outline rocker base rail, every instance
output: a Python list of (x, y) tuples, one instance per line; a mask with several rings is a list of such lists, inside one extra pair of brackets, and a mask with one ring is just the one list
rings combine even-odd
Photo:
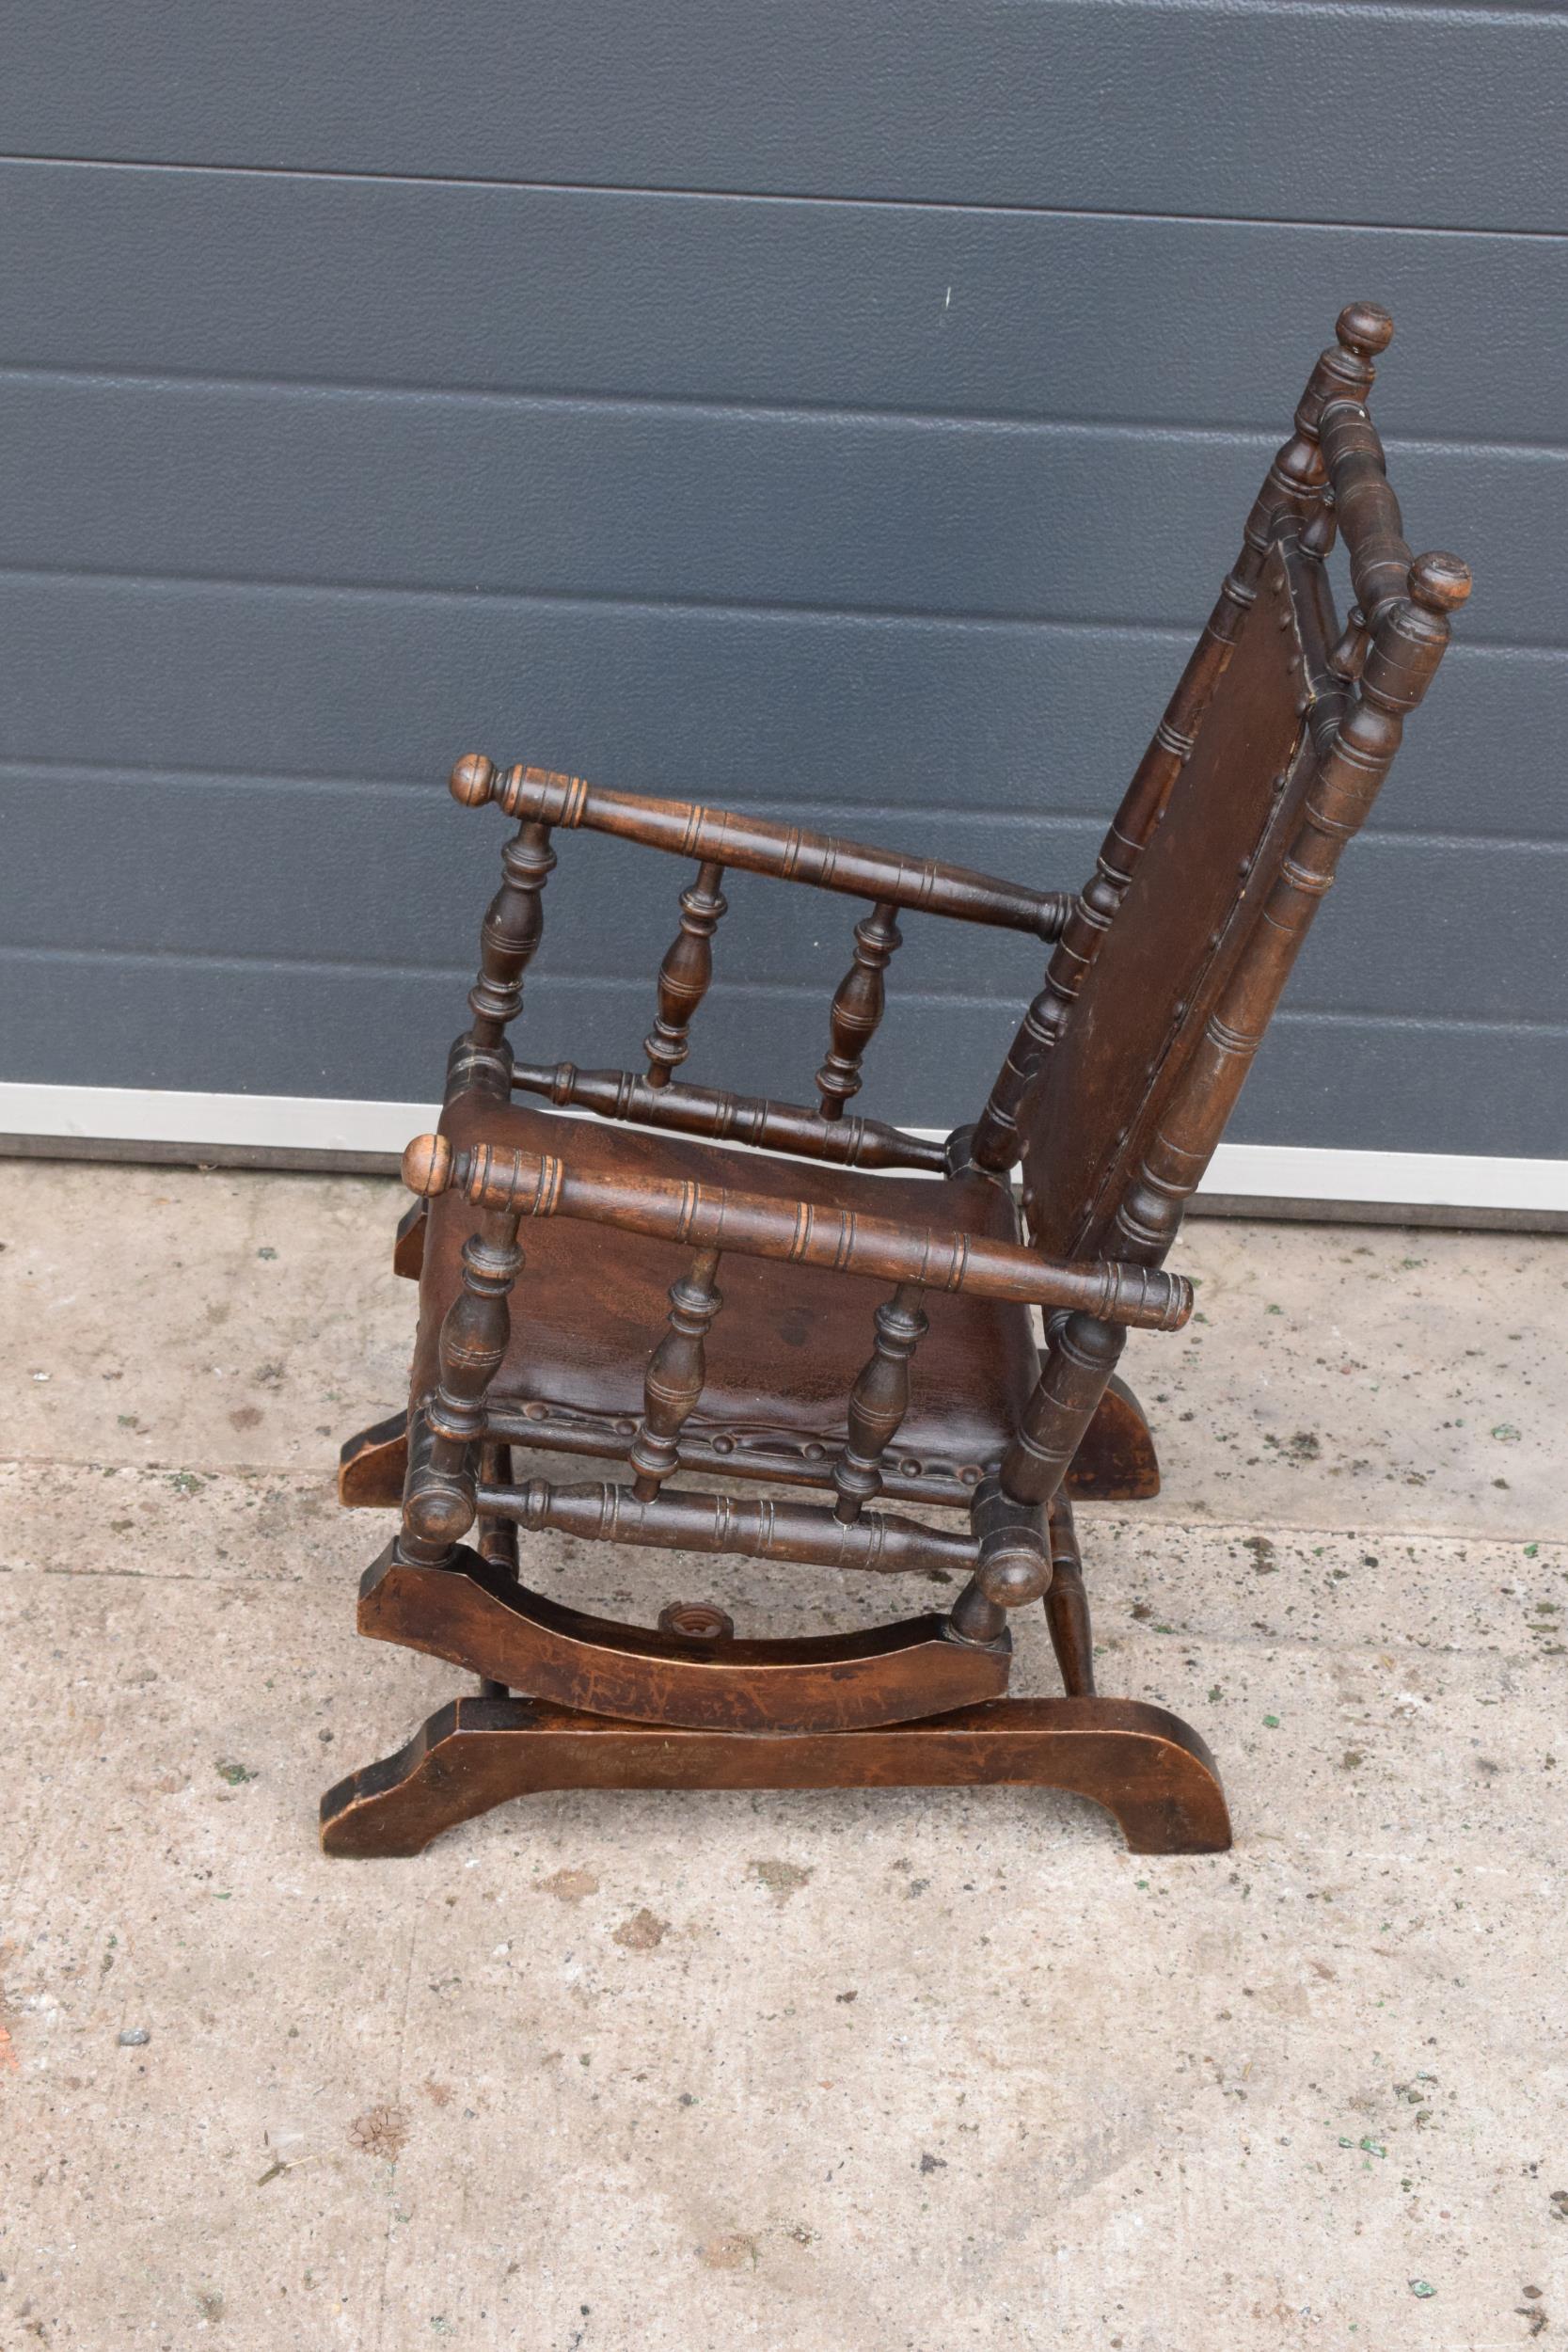
[(321, 1841), (328, 1855), (371, 1858), (416, 1854), (445, 1831), (515, 1797), (564, 1789), (783, 1789), (1003, 1786), (1051, 1787), (1090, 1799), (1115, 1815), (1132, 1852), (1153, 1854), (1222, 1852), (1232, 1842), (1226, 1804), (1212, 1758), (1198, 1733), (1159, 1706), (1116, 1698), (1002, 1699), (916, 1723), (846, 1731), (765, 1736), (641, 1724), (584, 1714), (524, 1698), (463, 1696), (438, 1709), (404, 1747), (338, 1782), (321, 1801)]
[(389, 1545), (362, 1579), (357, 1619), (360, 1633), (442, 1658), (508, 1690), (528, 1692), (551, 1705), (616, 1720), (756, 1736), (893, 1724), (994, 1699), (1006, 1690), (1012, 1648), (1007, 1633), (984, 1645), (955, 1637), (945, 1617), (934, 1613), (853, 1632), (770, 1640), (690, 1638), (665, 1628), (650, 1630), (578, 1612), (515, 1584), (510, 1567), (460, 1546), (444, 1565), (410, 1564)]

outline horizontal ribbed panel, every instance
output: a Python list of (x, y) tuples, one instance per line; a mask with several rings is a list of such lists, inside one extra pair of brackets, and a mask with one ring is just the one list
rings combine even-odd
[(1379, 407), (1399, 434), (1505, 441), (1568, 439), (1560, 389), (1568, 372), (1568, 237), (1421, 234), (1397, 230), (848, 203), (740, 203), (704, 196), (456, 185), (221, 171), (140, 171), (0, 163), (0, 360), (47, 368), (663, 399), (1245, 427), (1277, 440), (1314, 351), (1349, 294), (1375, 296), (1399, 321)]
[(1568, 24), (1559, 10), (1212, 0), (783, 0), (738, 9), (727, 0), (611, 0), (575, 8), (542, 0), (471, 0), (464, 7), (283, 0), (243, 10), (186, 0), (131, 9), (114, 0), (10, 0), (0, 104), (0, 148), (20, 153), (590, 184), (1392, 223), (1556, 229), (1561, 222), (1554, 173)]
[[(1350, 1149), (1561, 1155), (1568, 1037), (1560, 755), (1568, 710), (1559, 549), (1568, 539), (1566, 239), (1552, 173), (1568, 16), (1536, 8), (1094, 0), (640, 8), (304, 7), (48, 9), (10, 7), (0, 113), (0, 633), (4, 1074), (47, 1081), (420, 1100), (432, 1092), (461, 1008), (502, 828), (451, 808), (440, 780), (465, 748), (573, 768), (609, 785), (725, 802), (1061, 887), (1078, 882), (1234, 550), (1257, 481), (1342, 301), (1385, 300), (1400, 325), (1375, 399), (1413, 544), (1455, 546), (1479, 578), (1456, 650), (1320, 921), (1232, 1133)], [(634, 1057), (684, 869), (569, 838), (550, 891), (526, 1043), (536, 1057)], [(972, 1108), (1039, 972), (1027, 942), (909, 920), (862, 1107), (938, 1126)], [(856, 910), (737, 878), (690, 1074), (806, 1093)]]

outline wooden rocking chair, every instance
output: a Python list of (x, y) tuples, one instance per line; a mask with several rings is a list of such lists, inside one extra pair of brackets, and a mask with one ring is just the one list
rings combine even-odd
[[(483, 933), (470, 1026), (452, 1048), (440, 1133), (410, 1145), (395, 1265), (421, 1284), (409, 1411), (344, 1446), (343, 1502), (401, 1507), (400, 1530), (361, 1583), (359, 1629), (446, 1659), (482, 1677), (395, 1755), (350, 1775), (323, 1800), (323, 1842), (333, 1854), (412, 1853), (447, 1827), (518, 1793), (564, 1787), (733, 1788), (1039, 1783), (1098, 1799), (1139, 1852), (1222, 1851), (1230, 1836), (1218, 1777), (1200, 1737), (1157, 1706), (1097, 1696), (1071, 1497), (1145, 1498), (1159, 1482), (1145, 1416), (1114, 1374), (1128, 1327), (1178, 1329), (1192, 1311), (1191, 1286), (1162, 1268), (1344, 845), (1364, 821), (1470, 586), (1465, 565), (1442, 553), (1412, 561), (1366, 402), (1392, 323), (1371, 305), (1345, 310), (1247, 521), (1242, 551), (1077, 898), (707, 808), (605, 791), (578, 778), (467, 756), (450, 781), (464, 806), (497, 803), (516, 824)], [(554, 831), (601, 831), (696, 863), (660, 972), (644, 1075), (515, 1061), (507, 1036), (538, 941)], [(1022, 930), (1053, 945), (1046, 974), (980, 1115), (940, 1145), (848, 1113), (905, 913)], [(812, 1109), (676, 1081), (710, 975), (726, 866), (864, 900)], [(522, 1588), (516, 1529), (862, 1571), (944, 1570), (960, 1587), (950, 1608), (867, 1632), (781, 1642), (739, 1637), (716, 1607), (671, 1605), (651, 1630), (588, 1616)], [(1010, 1610), (1042, 1599), (1067, 1696), (1007, 1699)], [(513, 1474), (527, 1447), (626, 1464), (627, 1479), (563, 1484)], [(1355, 604), (1338, 628), (1323, 565), (1338, 530), (1347, 544)], [(784, 1497), (672, 1487), (677, 1470), (761, 1483)], [(904, 1502), (960, 1512), (949, 1530), (886, 1506)]]

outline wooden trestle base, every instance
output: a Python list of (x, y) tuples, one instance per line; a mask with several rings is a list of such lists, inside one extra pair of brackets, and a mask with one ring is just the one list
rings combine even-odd
[(924, 1721), (856, 1730), (768, 1735), (639, 1724), (580, 1713), (522, 1697), (462, 1696), (438, 1709), (404, 1747), (338, 1782), (321, 1802), (321, 1839), (330, 1856), (373, 1858), (416, 1855), (443, 1832), (515, 1797), (566, 1789), (809, 1789), (998, 1785), (1051, 1788), (1090, 1799), (1115, 1815), (1131, 1851), (1154, 1855), (1227, 1851), (1231, 1830), (1213, 1760), (1197, 1732), (1158, 1706), (1116, 1698), (1002, 1699)]

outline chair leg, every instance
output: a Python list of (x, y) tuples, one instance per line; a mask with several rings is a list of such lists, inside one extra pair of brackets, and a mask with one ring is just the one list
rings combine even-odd
[(1050, 1505), (1050, 1543), (1052, 1581), (1044, 1597), (1044, 1607), (1053, 1645), (1067, 1694), (1076, 1698), (1095, 1695), (1090, 1617), (1071, 1504), (1061, 1489)]
[(557, 1789), (816, 1788), (1005, 1785), (1055, 1788), (1092, 1799), (1115, 1815), (1132, 1852), (1157, 1854), (1220, 1852), (1230, 1846), (1229, 1821), (1213, 1763), (1199, 1735), (1157, 1706), (1119, 1699), (1002, 1699), (920, 1723), (762, 1739), (725, 1731), (640, 1724), (578, 1713), (528, 1700), (464, 1697), (440, 1708), (402, 1750), (348, 1776), (326, 1793), (321, 1807), (322, 1847), (330, 1855), (365, 1858), (416, 1854), (442, 1832), (515, 1797)]
[(1125, 1342), (1125, 1330), (1083, 1312), (1054, 1315), (1050, 1324), (1038, 1378), (998, 1470), (976, 1491), (971, 1518), (981, 1546), (974, 1575), (954, 1604), (951, 1623), (960, 1639), (992, 1639), (1005, 1618), (1005, 1612), (1045, 1596), (1053, 1579), (1044, 1521), (1103, 1396)]
[[(478, 1522), (476, 1547), (481, 1557), (516, 1581), (519, 1571), (517, 1527), (511, 1521), (482, 1513)], [(479, 1450), (479, 1474), (483, 1483), (492, 1486), (511, 1485), (513, 1474), (511, 1447), (503, 1443), (483, 1443)], [(477, 1678), (480, 1697), (503, 1700), (511, 1695), (508, 1684), (481, 1674)]]

